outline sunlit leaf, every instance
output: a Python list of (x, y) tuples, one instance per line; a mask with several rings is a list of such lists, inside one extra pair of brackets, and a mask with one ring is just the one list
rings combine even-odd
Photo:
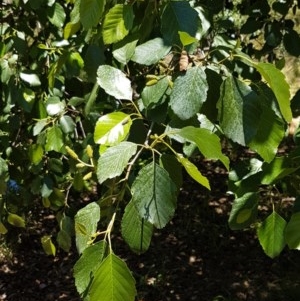
[(22, 217), (18, 215), (13, 213), (9, 213), (7, 218), (7, 222), (12, 225), (16, 227), (25, 228), (25, 221)]
[(134, 301), (136, 293), (135, 285), (135, 281), (132, 275), (125, 262), (115, 255), (111, 253), (103, 260), (99, 268), (95, 272), (93, 281), (90, 288), (89, 295), (90, 298), (89, 301), (125, 301)]
[[(97, 223), (99, 222), (100, 218), (100, 208), (98, 204), (94, 202), (92, 202), (87, 205), (78, 211), (76, 215), (75, 216), (75, 226), (76, 242), (76, 246), (79, 254), (81, 254), (89, 245), (90, 239), (91, 241), (91, 236), (96, 232), (97, 228)], [(81, 225), (85, 228), (81, 232), (79, 225)]]
[(41, 82), (38, 75), (33, 73), (27, 73), (21, 72), (20, 74), (20, 78), (25, 82), (29, 84), (29, 85), (33, 87), (38, 86), (42, 85), (41, 84)]
[(186, 32), (182, 31), (180, 31), (178, 32), (180, 40), (183, 46), (186, 46), (190, 44), (194, 43), (198, 41), (197, 39), (191, 36)]
[(132, 92), (131, 83), (130, 81), (122, 71), (118, 69), (108, 65), (100, 65), (97, 71), (97, 82), (101, 88), (103, 88), (106, 92), (108, 94), (118, 99), (124, 99), (131, 100), (132, 98)]
[(137, 149), (137, 145), (131, 142), (123, 141), (117, 145), (109, 148), (101, 155), (98, 161), (97, 170), (97, 174), (98, 180), (101, 185), (105, 180), (113, 178), (121, 175), (128, 163), (131, 157), (136, 153)]
[(60, 127), (55, 125), (47, 130), (46, 139), (45, 150), (48, 151), (54, 150), (55, 151), (59, 153), (64, 144), (63, 138), (63, 134), (60, 128)]
[(56, 256), (56, 248), (51, 239), (51, 236), (46, 235), (41, 238), (41, 242), (44, 252), (48, 255)]
[(273, 258), (279, 255), (283, 249), (285, 245), (284, 233), (285, 227), (287, 223), (279, 214), (274, 211), (264, 220), (257, 230), (258, 239), (264, 251), (269, 257)]
[(103, 116), (98, 119), (95, 129), (94, 136), (95, 143), (104, 145), (108, 146), (112, 146), (117, 144), (125, 139), (129, 133), (130, 128), (132, 124), (132, 120), (131, 120), (130, 116), (122, 112), (114, 112)]

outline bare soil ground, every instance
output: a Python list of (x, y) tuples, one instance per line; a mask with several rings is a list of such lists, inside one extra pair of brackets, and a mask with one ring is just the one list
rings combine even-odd
[[(264, 254), (255, 235), (254, 230), (232, 231), (228, 228), (227, 221), (232, 199), (226, 193), (226, 173), (219, 165), (206, 162), (204, 165), (212, 186), (210, 193), (187, 178), (179, 197), (176, 215), (170, 224), (162, 230), (156, 232), (149, 251), (139, 257), (131, 252), (117, 233), (113, 240), (115, 253), (126, 260), (136, 279), (138, 292), (137, 301), (201, 300), (206, 301), (258, 301), (300, 301), (300, 252), (285, 250), (279, 257), (272, 260)], [(0, 247), (0, 301), (79, 301), (80, 299), (76, 291), (72, 274), (72, 267), (78, 258), (75, 250), (67, 254), (60, 250), (55, 258), (44, 255), (39, 239), (43, 233), (55, 232), (55, 220), (53, 215), (44, 212), (38, 222), (34, 221), (24, 233), (16, 233), (10, 248), (3, 241)]]

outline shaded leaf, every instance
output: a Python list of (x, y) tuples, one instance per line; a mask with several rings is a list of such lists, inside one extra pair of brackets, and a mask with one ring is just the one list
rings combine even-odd
[(80, 20), (82, 24), (85, 29), (89, 29), (95, 26), (99, 23), (100, 19), (102, 16), (106, 2), (106, 0), (81, 0), (80, 3)]
[(221, 84), (221, 93), (220, 98), (217, 104), (219, 118), (221, 127), (227, 137), (244, 146), (248, 144), (256, 134), (261, 115), (259, 102), (261, 101), (256, 93), (248, 86), (234, 77), (230, 76)]
[(295, 249), (300, 250), (300, 230), (299, 232), (300, 226), (300, 212), (297, 212), (293, 214), (292, 215), (289, 222), (287, 224), (285, 230), (285, 240), (287, 244), (290, 249)]
[(235, 230), (243, 229), (249, 226), (256, 220), (258, 201), (258, 194), (256, 193), (250, 192), (245, 194), (241, 197), (234, 200), (230, 214), (229, 219), (229, 225), (230, 229)]
[(7, 218), (7, 222), (12, 225), (16, 227), (23, 228), (25, 228), (25, 221), (22, 217), (18, 215), (13, 213), (9, 213)]
[(288, 122), (290, 122), (292, 118), (292, 114), (290, 106), (290, 93), (289, 86), (286, 81), (284, 74), (273, 65), (268, 63), (258, 63), (253, 65), (262, 76), (267, 82), (274, 93), (276, 97), (280, 110), (284, 118)]
[(133, 252), (140, 254), (146, 252), (150, 245), (151, 240), (153, 232), (153, 225), (147, 221), (140, 217), (139, 213), (132, 201), (127, 204), (122, 220), (121, 226), (122, 236)]
[(175, 114), (180, 118), (184, 120), (188, 119), (192, 117), (198, 113), (202, 105), (206, 100), (207, 93), (208, 89), (208, 84), (206, 80), (206, 75), (203, 67), (193, 67), (188, 69), (185, 74), (176, 78), (170, 98), (170, 106)]
[(64, 24), (66, 16), (64, 9), (59, 3), (54, 3), (54, 4), (49, 10), (48, 18), (50, 22), (54, 25), (59, 28), (62, 28)]
[(166, 171), (161, 167), (155, 163), (150, 163), (141, 169), (133, 184), (131, 189), (132, 193), (132, 200), (139, 213), (140, 217), (153, 224), (158, 228), (163, 228), (170, 220), (173, 216), (176, 206), (176, 187)]

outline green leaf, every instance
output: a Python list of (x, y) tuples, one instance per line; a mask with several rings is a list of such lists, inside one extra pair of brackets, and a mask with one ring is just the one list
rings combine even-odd
[(136, 46), (138, 39), (137, 35), (133, 35), (131, 36), (127, 36), (126, 38), (119, 42), (113, 45), (113, 51), (112, 53), (115, 59), (121, 63), (125, 65), (128, 63), (134, 54)]
[(170, 220), (173, 216), (176, 206), (176, 187), (175, 185), (169, 176), (168, 172), (155, 163), (150, 163), (141, 169), (133, 184), (131, 189), (132, 193), (132, 200), (139, 213), (140, 217), (154, 225), (158, 228), (163, 228)]
[(53, 96), (55, 97), (49, 97), (46, 102), (45, 104), (47, 113), (50, 116), (54, 116), (62, 113), (65, 108), (65, 103), (59, 99), (60, 98)]
[(223, 154), (222, 153), (221, 143), (219, 138), (217, 135), (206, 129), (191, 127), (193, 126), (189, 126), (181, 129), (171, 130), (168, 136), (171, 138), (176, 139), (180, 141), (183, 139), (189, 142), (196, 144), (199, 150), (206, 158), (216, 160), (220, 160), (228, 170), (229, 168), (229, 161), (228, 157)]
[(33, 128), (33, 135), (36, 136), (39, 134), (40, 134), (40, 133), (48, 123), (48, 120), (44, 119), (40, 120), (35, 124), (35, 126)]
[(8, 231), (4, 224), (1, 222), (0, 223), (0, 234), (6, 234)]
[(132, 275), (125, 262), (117, 256), (113, 254), (109, 254), (104, 260), (100, 266), (94, 274), (94, 278), (91, 286), (89, 294), (90, 298), (89, 301), (125, 301), (134, 301), (136, 293), (135, 285), (135, 281)]
[(274, 93), (276, 97), (280, 110), (286, 122), (290, 122), (292, 118), (292, 114), (290, 106), (290, 93), (289, 86), (286, 81), (284, 74), (273, 65), (268, 63), (258, 63), (253, 65), (262, 76), (267, 82)]
[(179, 31), (185, 32), (186, 33), (193, 37), (196, 33), (198, 29), (198, 13), (190, 5), (188, 1), (170, 1), (166, 6), (162, 14), (161, 19), (161, 31), (163, 35), (164, 39), (169, 45), (180, 44)]
[(41, 82), (37, 74), (32, 73), (28, 73), (20, 72), (20, 76), (21, 80), (22, 80), (28, 84), (33, 87), (40, 86), (41, 84)]
[(182, 156), (178, 156), (178, 161), (182, 164), (189, 175), (196, 181), (203, 186), (210, 190), (210, 185), (208, 179), (204, 176), (201, 173), (195, 165), (186, 158), (185, 158)]
[(227, 137), (244, 146), (248, 144), (256, 134), (257, 132), (261, 114), (260, 107), (260, 99), (256, 93), (247, 85), (234, 77), (230, 76), (221, 84), (221, 93), (220, 98), (217, 104), (219, 118), (221, 127)]
[(258, 129), (256, 134), (249, 144), (249, 147), (260, 155), (264, 160), (266, 162), (270, 163), (274, 158), (277, 152), (279, 144), (280, 144), (285, 134), (283, 122), (277, 117), (275, 113), (270, 106), (265, 105), (261, 105), (261, 116), (260, 120), (258, 124)]
[(72, 117), (65, 115), (64, 115), (59, 118), (59, 123), (63, 132), (66, 134), (74, 132), (76, 124), (75, 123), (72, 118)]
[(64, 28), (64, 39), (67, 40), (71, 37), (78, 31), (79, 31), (80, 27), (81, 27), (80, 22), (75, 23), (69, 22), (68, 22)]
[(264, 220), (257, 230), (258, 239), (264, 251), (269, 257), (273, 258), (279, 255), (285, 246), (284, 233), (286, 222), (279, 214), (274, 211)]
[(85, 29), (89, 29), (95, 26), (99, 23), (103, 13), (106, 2), (106, 0), (81, 0), (80, 3), (80, 20), (82, 24)]
[(60, 247), (66, 252), (69, 252), (72, 244), (71, 240), (71, 236), (66, 231), (62, 230), (60, 230), (57, 235), (57, 242)]
[(105, 254), (106, 248), (106, 243), (104, 240), (96, 243), (86, 248), (83, 252), (80, 258), (78, 259), (73, 268), (74, 272), (75, 283), (78, 293), (80, 294), (84, 293), (89, 286), (93, 278), (94, 272), (98, 269), (101, 264)]
[(130, 159), (137, 151), (137, 145), (134, 143), (123, 141), (117, 145), (109, 148), (101, 155), (98, 161), (97, 170), (97, 174), (98, 180), (101, 185), (105, 180), (114, 178), (122, 174)]
[(99, 222), (100, 218), (100, 208), (98, 204), (94, 202), (93, 202), (83, 207), (85, 208), (80, 209), (75, 216), (75, 224), (76, 242), (76, 246), (79, 254), (81, 254), (88, 246), (91, 239), (91, 236), (96, 232), (97, 228), (97, 223)]
[(274, 183), (280, 179), (281, 179), (293, 173), (298, 169), (300, 168), (300, 167), (292, 167), (292, 162), (290, 158), (288, 157), (283, 156), (281, 157), (277, 157), (270, 163), (264, 163), (262, 167), (262, 173), (261, 184), (265, 185), (269, 185)]
[(5, 177), (7, 172), (8, 172), (8, 166), (6, 162), (6, 160), (4, 160), (1, 156), (0, 158), (0, 177)]
[(250, 192), (245, 194), (241, 197), (235, 199), (230, 213), (229, 220), (229, 225), (230, 229), (235, 230), (239, 230), (245, 228), (249, 226), (256, 220), (258, 201), (258, 194), (253, 192)]
[(62, 28), (64, 24), (66, 16), (64, 9), (59, 3), (55, 3), (52, 7), (48, 9), (48, 18), (50, 22), (54, 25), (59, 28)]
[(151, 240), (153, 232), (153, 225), (147, 221), (140, 217), (139, 213), (132, 201), (127, 204), (122, 220), (121, 226), (122, 236), (133, 252), (140, 254), (146, 252), (150, 245)]
[(150, 40), (136, 47), (134, 54), (131, 59), (133, 61), (139, 64), (144, 65), (151, 65), (156, 63), (162, 58), (170, 52), (171, 48), (171, 46), (165, 44), (163, 39), (161, 38), (156, 38), (151, 40)]
[(103, 39), (105, 44), (112, 44), (117, 42), (123, 39), (129, 32), (132, 27), (134, 17), (133, 10), (131, 5), (116, 4), (114, 7), (112, 7), (106, 15), (104, 20), (102, 33), (103, 35)]
[(198, 113), (202, 105), (206, 100), (207, 93), (208, 89), (208, 84), (206, 80), (206, 75), (204, 71), (204, 67), (193, 67), (188, 69), (185, 74), (176, 78), (170, 98), (170, 106), (175, 114), (181, 119), (184, 120), (188, 119), (192, 117)]
[(123, 72), (118, 69), (108, 65), (100, 65), (97, 71), (97, 82), (101, 88), (103, 88), (106, 92), (108, 94), (116, 98), (117, 99), (121, 99), (132, 100), (132, 90), (130, 81)]
[(95, 127), (94, 138), (95, 143), (104, 145), (109, 146), (113, 146), (119, 143), (127, 137), (132, 123), (130, 116), (122, 112), (115, 112), (108, 114), (101, 117), (98, 120)]
[(21, 217), (18, 215), (13, 213), (9, 213), (7, 218), (7, 222), (12, 225), (16, 227), (23, 228), (25, 228), (25, 220)]
[(191, 36), (186, 32), (182, 31), (180, 31), (178, 32), (180, 40), (183, 46), (186, 46), (190, 44), (194, 43), (198, 41), (197, 39)]
[(39, 164), (43, 158), (44, 152), (42, 145), (38, 144), (31, 144), (29, 148), (29, 157), (31, 162), (35, 165)]
[(146, 108), (150, 107), (151, 108), (158, 104), (167, 90), (169, 86), (169, 78), (166, 76), (163, 77), (158, 79), (157, 83), (153, 85), (149, 86), (145, 86), (141, 94), (142, 100), (145, 107)]
[(289, 222), (287, 224), (285, 230), (285, 240), (287, 244), (290, 249), (295, 249), (300, 250), (300, 230), (299, 232), (300, 226), (300, 212), (297, 212), (293, 214), (292, 215)]
[(51, 236), (46, 235), (41, 238), (41, 242), (44, 252), (48, 255), (50, 255), (55, 256), (56, 252), (56, 248), (51, 239)]
[(60, 128), (60, 127), (55, 125), (47, 130), (46, 139), (45, 150), (48, 151), (52, 151), (60, 152), (60, 151), (64, 144), (63, 138), (63, 134)]

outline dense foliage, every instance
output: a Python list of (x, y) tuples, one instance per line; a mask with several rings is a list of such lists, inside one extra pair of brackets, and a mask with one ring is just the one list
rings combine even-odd
[[(229, 219), (229, 227), (236, 230), (254, 226), (265, 254), (273, 258), (279, 254), (287, 244), (290, 249), (300, 249), (299, 174), (300, 162), (297, 131), (294, 138), (296, 146), (291, 153), (280, 155), (278, 149), (286, 135), (287, 124), (298, 114), (299, 90), (291, 100), (289, 87), (281, 70), (285, 66), (285, 54), (300, 57), (300, 39), (298, 27), (300, 2), (268, 0), (131, 1), (87, 0), (5, 0), (1, 7), (2, 19), (0, 49), (1, 78), (0, 155), (0, 233), (5, 234), (13, 227), (25, 228), (29, 210), (39, 203), (55, 212), (59, 230), (56, 237), (49, 235), (40, 238), (46, 254), (55, 255), (57, 245), (68, 253), (74, 239), (80, 257), (73, 269), (77, 290), (84, 300), (134, 300), (136, 294), (135, 281), (125, 262), (113, 252), (111, 232), (119, 230), (132, 251), (138, 254), (147, 251), (154, 230), (163, 228), (172, 218), (176, 209), (177, 197), (183, 182), (182, 170), (205, 188), (210, 189), (210, 183), (193, 162), (194, 157), (220, 161), (229, 172), (229, 190), (235, 197)], [(294, 210), (288, 217), (281, 212), (285, 196), (296, 199)], [(262, 220), (257, 218), (258, 207), (265, 202), (272, 203), (273, 212)], [(252, 151), (251, 159), (241, 162), (235, 158), (236, 151), (241, 147)], [(87, 205), (80, 201), (83, 192), (90, 196)], [(281, 199), (273, 197), (279, 190)], [(225, 143), (228, 152), (222, 151)]]

